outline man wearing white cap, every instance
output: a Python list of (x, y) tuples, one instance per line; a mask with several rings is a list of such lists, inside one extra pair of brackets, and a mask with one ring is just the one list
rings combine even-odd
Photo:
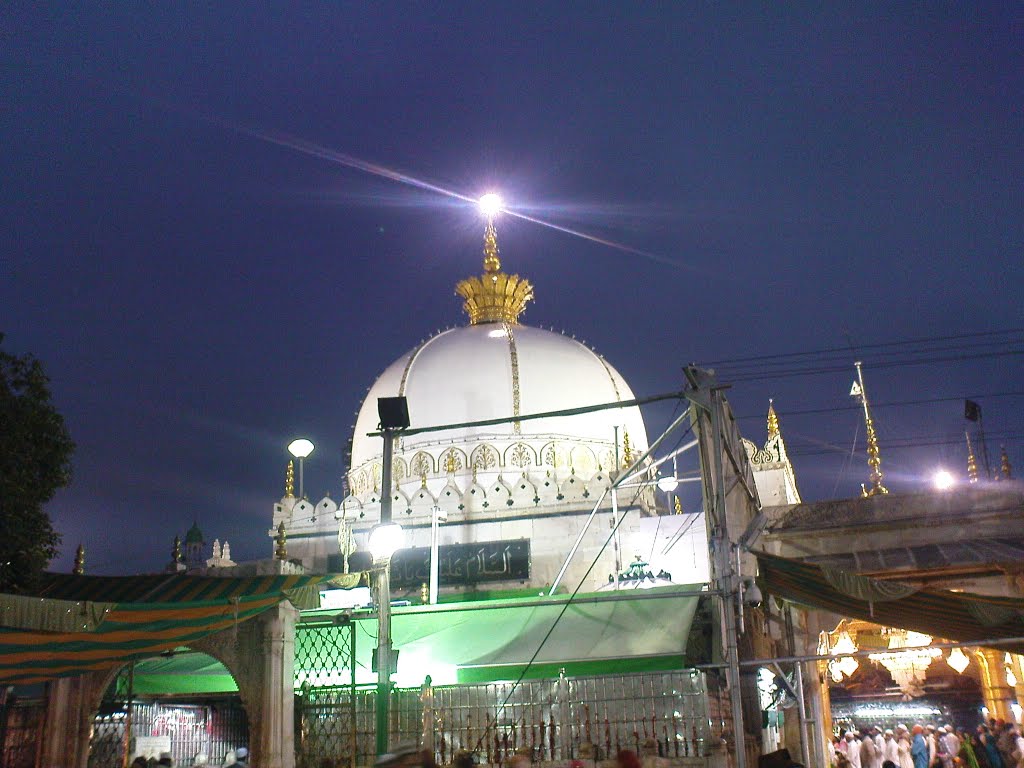
[(891, 728), (884, 731), (883, 744), (883, 754), (884, 760), (889, 761), (898, 766), (899, 764), (898, 743)]
[(872, 736), (875, 747), (874, 761), (871, 768), (882, 768), (882, 764), (886, 758), (885, 753), (885, 743), (881, 727), (876, 725), (872, 729)]
[(847, 731), (844, 738), (847, 744), (847, 758), (851, 768), (862, 768), (861, 755), (861, 745), (852, 731)]

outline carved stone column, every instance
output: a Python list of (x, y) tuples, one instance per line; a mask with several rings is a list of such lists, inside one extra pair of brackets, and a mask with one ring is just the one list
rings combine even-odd
[(1004, 663), (1004, 651), (986, 648), (981, 648), (976, 653), (981, 673), (982, 691), (985, 704), (989, 711), (989, 718), (1003, 719), (1008, 722), (1016, 722), (1011, 705), (1017, 703), (1015, 691), (1008, 683)]
[(294, 768), (294, 679), (295, 627), (299, 612), (289, 602), (283, 602), (261, 616), (264, 649), (261, 696), (261, 722), (258, 742), (254, 740), (253, 763), (264, 768)]

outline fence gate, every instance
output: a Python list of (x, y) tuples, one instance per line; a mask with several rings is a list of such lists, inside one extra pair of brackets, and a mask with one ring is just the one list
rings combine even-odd
[[(350, 621), (346, 627), (333, 624), (298, 624), (296, 632), (295, 682), (298, 693), (295, 704), (296, 716), (296, 768), (355, 768), (357, 755), (357, 693), (354, 682), (355, 646), (355, 624)], [(368, 725), (371, 730), (373, 723), (371, 715)]]

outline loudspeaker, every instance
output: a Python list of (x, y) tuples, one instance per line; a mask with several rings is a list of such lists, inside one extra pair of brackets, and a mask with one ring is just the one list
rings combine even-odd
[(402, 430), (410, 427), (410, 420), (407, 401), (407, 397), (384, 397), (378, 398), (379, 430)]

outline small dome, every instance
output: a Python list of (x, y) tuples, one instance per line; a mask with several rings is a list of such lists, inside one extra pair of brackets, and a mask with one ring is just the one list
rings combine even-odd
[(192, 527), (187, 531), (185, 539), (185, 544), (202, 544), (206, 542), (203, 535), (196, 522), (194, 522)]

